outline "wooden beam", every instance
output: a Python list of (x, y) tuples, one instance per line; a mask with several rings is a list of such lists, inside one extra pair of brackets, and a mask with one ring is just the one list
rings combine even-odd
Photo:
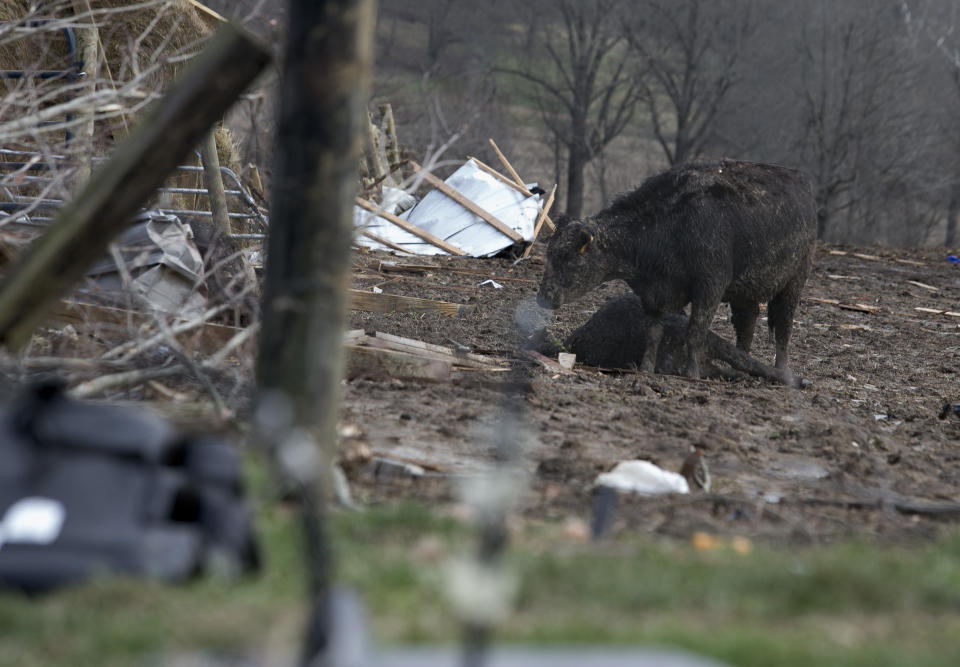
[(120, 144), (107, 164), (96, 170), (87, 185), (68, 205), (63, 207), (47, 231), (32, 245), (24, 258), (8, 274), (0, 287), (0, 342), (12, 349), (19, 349), (28, 342), (35, 328), (69, 287), (83, 276), (89, 265), (106, 254), (108, 243), (128, 225), (131, 217), (154, 192), (168, 174), (200, 141), (213, 124), (269, 62), (269, 54), (229, 22), (209, 40), (201, 53), (192, 60), (170, 90), (144, 117), (132, 134)]
[(380, 244), (402, 253), (409, 254), (416, 254), (411, 251), (397, 244), (391, 242), (368, 231), (361, 231), (361, 235), (362, 235)]
[[(526, 196), (534, 196), (522, 181), (516, 182), (508, 178), (499, 172), (475, 157), (468, 156), (468, 159), (473, 160), (476, 165), (482, 170), (500, 180), (505, 184), (515, 189)], [(554, 223), (548, 216), (545, 220), (548, 227), (551, 231), (555, 231), (556, 227)]]
[(504, 167), (517, 184), (525, 187), (524, 181), (520, 177), (502, 152), (492, 138), (488, 139), (488, 140), (498, 158)]
[(555, 184), (552, 189), (545, 204), (540, 213), (536, 222), (531, 242), (524, 252), (522, 257), (529, 257), (545, 219), (549, 211), (553, 204), (557, 186)]
[(471, 306), (444, 301), (387, 294), (379, 294), (362, 290), (348, 289), (350, 300), (350, 308), (357, 310), (364, 310), (372, 312), (435, 312), (452, 317), (460, 315)]
[(409, 161), (414, 172), (422, 174), (424, 179), (445, 195), (479, 217), (516, 243), (524, 242), (523, 237), (494, 216), (477, 205), (462, 194), (428, 171), (424, 170), (417, 162)]
[(452, 245), (399, 217), (379, 207), (364, 199), (357, 197), (356, 200), (357, 204), (368, 211), (380, 217), (385, 219), (403, 229), (432, 245), (454, 255), (461, 256), (468, 255), (465, 251)]

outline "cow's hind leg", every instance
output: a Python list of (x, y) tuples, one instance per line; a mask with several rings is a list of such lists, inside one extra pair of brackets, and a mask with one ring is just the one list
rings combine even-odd
[(703, 359), (706, 336), (708, 332), (719, 305), (719, 298), (703, 300), (694, 300), (691, 304), (691, 313), (687, 331), (688, 360), (686, 373), (689, 377), (696, 378), (701, 377), (700, 366)]
[(759, 314), (759, 304), (755, 302), (730, 303), (732, 312), (731, 321), (735, 330), (736, 336), (737, 347), (743, 351), (749, 353), (751, 348), (754, 336), (756, 324)]
[(768, 318), (770, 329), (774, 332), (776, 353), (775, 367), (789, 374), (789, 360), (788, 347), (791, 336), (794, 316), (800, 300), (800, 294), (803, 282), (799, 280), (794, 280), (768, 303)]

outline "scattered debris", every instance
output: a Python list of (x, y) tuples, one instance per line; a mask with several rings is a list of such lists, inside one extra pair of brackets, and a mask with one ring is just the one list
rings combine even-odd
[(553, 196), (541, 210), (540, 197), (521, 183), (513, 183), (490, 168), (471, 158), (444, 182), (414, 162), (409, 163), (414, 171), (435, 188), (413, 206), (398, 213), (394, 204), (397, 198), (385, 188), (384, 202), (379, 206), (358, 197), (354, 218), (359, 234), (357, 241), (359, 245), (376, 249), (391, 249), (420, 255), (447, 254), (489, 257), (514, 244), (533, 242), (540, 227), (546, 220)]
[(563, 368), (568, 370), (572, 370), (575, 364), (576, 360), (576, 354), (571, 353), (562, 352), (558, 354), (558, 364)]
[(116, 306), (128, 305), (133, 294), (135, 306), (144, 306), (185, 319), (191, 319), (203, 313), (206, 303), (203, 274), (203, 260), (193, 240), (191, 230), (175, 216), (153, 210), (141, 212), (116, 242), (111, 257), (102, 259), (87, 270), (88, 283), (77, 290), (78, 294), (97, 303)]
[(917, 281), (913, 280), (908, 280), (907, 283), (926, 290), (935, 292), (939, 291), (939, 288)]
[(503, 285), (491, 279), (488, 279), (484, 281), (479, 283), (478, 282), (478, 286), (483, 286), (489, 284), (495, 289), (502, 289)]
[(925, 313), (939, 315), (944, 315), (950, 317), (960, 317), (960, 312), (937, 309), (933, 308), (921, 307), (915, 307), (914, 310)]
[(600, 474), (596, 479), (595, 486), (604, 486), (620, 491), (636, 493), (643, 495), (657, 495), (671, 493), (689, 494), (690, 489), (686, 479), (680, 474), (664, 470), (649, 461), (642, 460), (620, 461), (612, 471)]

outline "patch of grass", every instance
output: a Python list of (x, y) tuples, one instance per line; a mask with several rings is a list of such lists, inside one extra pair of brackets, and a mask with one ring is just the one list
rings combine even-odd
[[(729, 550), (697, 551), (690, 544), (633, 537), (596, 545), (570, 543), (556, 525), (529, 523), (515, 533), (506, 562), (521, 581), (514, 614), (497, 632), (497, 639), (506, 642), (675, 645), (739, 665), (956, 665), (960, 650), (960, 533), (915, 548), (854, 542), (796, 550), (757, 545), (747, 556)], [(266, 644), (283, 644), (293, 655), (301, 632), (305, 589), (296, 514), (287, 507), (272, 503), (262, 506), (259, 523), (267, 564), (263, 574), (233, 584), (210, 577), (185, 586), (167, 586), (130, 580), (104, 580), (35, 598), (0, 593), (0, 665), (128, 665), (172, 651), (205, 651), (227, 656), (261, 652)], [(340, 580), (361, 592), (377, 639), (390, 642), (448, 642), (456, 640), (460, 629), (443, 596), (445, 562), (474, 548), (471, 527), (422, 505), (402, 503), (354, 512), (335, 512), (331, 518)]]

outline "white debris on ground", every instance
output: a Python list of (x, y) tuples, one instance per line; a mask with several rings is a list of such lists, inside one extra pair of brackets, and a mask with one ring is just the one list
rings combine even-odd
[(657, 495), (669, 493), (690, 493), (689, 487), (685, 478), (680, 474), (664, 470), (649, 461), (641, 460), (620, 461), (612, 471), (600, 474), (595, 481), (595, 486), (603, 486), (620, 491), (636, 493), (644, 495)]
[[(397, 193), (408, 194), (384, 187), (383, 209), (394, 214), (398, 208), (403, 211), (395, 214), (419, 228), (475, 257), (489, 257), (512, 245), (513, 241), (481, 218), (438, 190), (432, 190), (411, 208), (402, 209), (409, 201)], [(469, 160), (444, 182), (453, 189), (516, 232), (527, 242), (533, 239), (534, 226), (539, 212), (540, 195), (528, 197), (480, 169), (473, 160)], [(450, 254), (383, 218), (358, 207), (354, 207), (354, 225), (380, 238), (402, 247), (414, 254), (427, 255), (445, 255)], [(391, 250), (374, 240), (358, 234), (355, 241), (359, 245), (374, 249)]]

